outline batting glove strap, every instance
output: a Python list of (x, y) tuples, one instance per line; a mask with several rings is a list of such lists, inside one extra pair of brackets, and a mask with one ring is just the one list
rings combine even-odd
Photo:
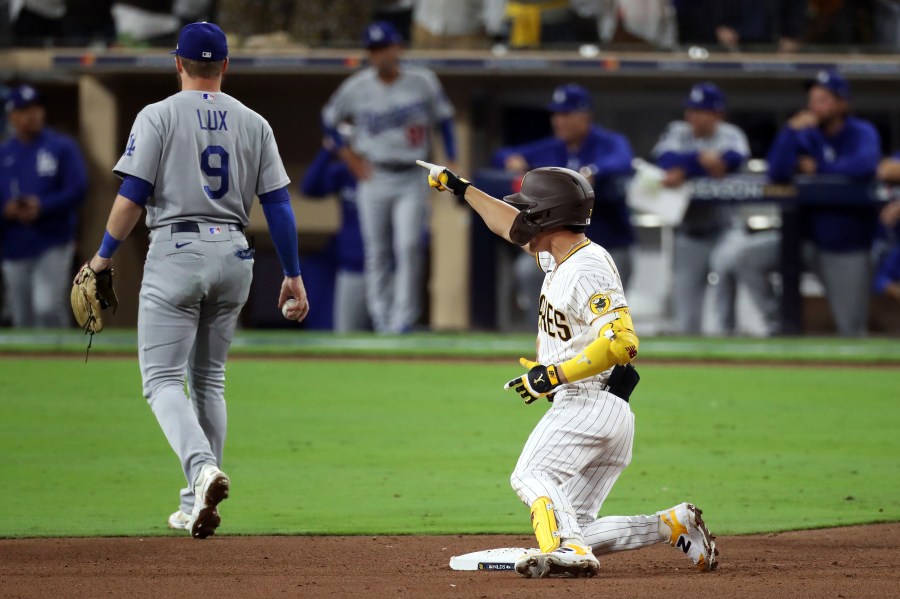
[(554, 365), (545, 366), (536, 364), (524, 375), (508, 382), (503, 389), (514, 389), (520, 396), (526, 404), (530, 404), (552, 392), (560, 384), (557, 372), (557, 367)]
[(444, 191), (448, 190), (455, 195), (463, 199), (466, 191), (470, 185), (469, 181), (460, 177), (456, 174), (448, 169), (444, 168), (436, 179), (429, 175), (428, 180), (430, 186), (440, 191)]

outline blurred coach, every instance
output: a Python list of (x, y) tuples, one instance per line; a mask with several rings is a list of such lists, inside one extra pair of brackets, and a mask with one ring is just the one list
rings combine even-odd
[(65, 327), (70, 323), (68, 300), (71, 270), (75, 249), (74, 243), (77, 211), (86, 196), (87, 178), (83, 157), (75, 141), (45, 126), (45, 112), (40, 95), (31, 85), (21, 85), (13, 90), (6, 104), (7, 117), (15, 135), (0, 146), (0, 204), (2, 208), (2, 269), (6, 297), (14, 327)]

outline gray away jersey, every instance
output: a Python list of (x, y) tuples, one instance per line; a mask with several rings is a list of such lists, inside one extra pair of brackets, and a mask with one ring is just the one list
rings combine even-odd
[(701, 138), (695, 137), (689, 124), (683, 121), (675, 121), (669, 124), (652, 151), (652, 155), (656, 158), (667, 152), (684, 153), (688, 152), (715, 151), (721, 153), (732, 151), (739, 153), (746, 159), (750, 154), (748, 142), (745, 134), (741, 129), (729, 123), (719, 123), (714, 134), (708, 138)]
[(323, 109), (322, 116), (325, 126), (333, 128), (343, 121), (350, 120), (355, 124), (353, 144), (354, 150), (372, 162), (404, 162), (412, 164), (416, 159), (428, 159), (431, 131), (435, 125), (454, 115), (454, 109), (448, 100), (436, 75), (429, 70), (414, 66), (402, 65), (398, 79), (388, 85), (380, 80), (374, 67), (366, 68), (349, 77), (338, 89)]
[(146, 106), (136, 117), (125, 151), (113, 170), (120, 178), (130, 174), (154, 184), (153, 195), (147, 204), (147, 227), (152, 228), (183, 221), (249, 224), (249, 213), (254, 197), (286, 186), (290, 182), (281, 160), (271, 127), (262, 117), (232, 97), (220, 92), (182, 91), (160, 102)]
[[(737, 152), (746, 160), (750, 153), (748, 142), (745, 134), (741, 129), (729, 123), (720, 122), (714, 134), (708, 138), (699, 138), (694, 136), (691, 126), (683, 121), (673, 121), (667, 128), (652, 151), (653, 158), (657, 158), (666, 152), (687, 153), (693, 152), (714, 151), (722, 154), (729, 151)], [(691, 202), (682, 222), (684, 229), (703, 234), (729, 226), (733, 218), (736, 224), (740, 217), (734, 205)]]

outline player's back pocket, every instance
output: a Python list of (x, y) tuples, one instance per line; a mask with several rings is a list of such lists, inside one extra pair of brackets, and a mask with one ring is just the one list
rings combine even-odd
[(207, 258), (204, 254), (194, 251), (178, 251), (167, 253), (165, 257), (166, 260), (179, 262), (184, 261), (195, 261), (204, 260)]

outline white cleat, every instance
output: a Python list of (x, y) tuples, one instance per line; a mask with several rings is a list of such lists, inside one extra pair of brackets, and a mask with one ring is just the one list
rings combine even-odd
[(516, 561), (515, 569), (521, 576), (528, 578), (568, 577), (583, 578), (588, 578), (596, 576), (599, 570), (599, 562), (589, 547), (584, 546), (573, 543), (564, 543), (561, 547), (549, 553), (525, 554)]
[(690, 503), (683, 503), (659, 513), (660, 518), (671, 530), (669, 544), (683, 551), (692, 561), (700, 571), (714, 571), (718, 566), (718, 558), (719, 552), (714, 541), (716, 537), (710, 534), (701, 517), (702, 511)]
[(187, 530), (187, 526), (191, 516), (180, 509), (169, 516), (167, 522), (168, 528), (175, 530)]
[(217, 505), (229, 496), (230, 481), (227, 475), (212, 464), (205, 464), (202, 469), (194, 485), (195, 501), (193, 511), (185, 527), (189, 530), (194, 538), (203, 539), (214, 534), (220, 524), (221, 520), (217, 510)]

